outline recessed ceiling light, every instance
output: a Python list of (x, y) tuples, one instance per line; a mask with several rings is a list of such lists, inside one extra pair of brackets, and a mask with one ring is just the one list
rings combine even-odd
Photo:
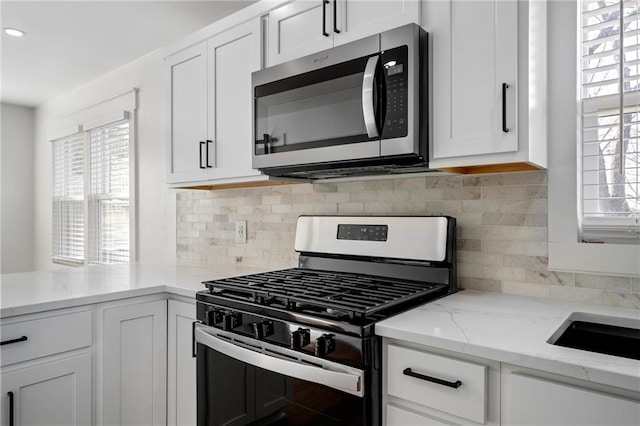
[(18, 29), (12, 28), (4, 28), (4, 32), (8, 35), (16, 37), (21, 37), (25, 35), (25, 32), (22, 31)]

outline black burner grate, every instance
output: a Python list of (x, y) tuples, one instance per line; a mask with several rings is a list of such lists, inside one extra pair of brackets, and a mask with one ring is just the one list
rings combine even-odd
[(260, 304), (280, 303), (292, 310), (311, 307), (343, 311), (351, 317), (363, 317), (407, 301), (440, 291), (448, 286), (441, 284), (434, 284), (352, 273), (332, 272), (295, 268), (204, 282), (211, 294), (222, 296), (240, 296)]

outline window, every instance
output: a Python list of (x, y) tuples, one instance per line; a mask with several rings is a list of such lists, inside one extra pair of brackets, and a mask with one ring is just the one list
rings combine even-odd
[(53, 238), (53, 261), (58, 263), (79, 264), (84, 263), (84, 135), (80, 133), (71, 136), (53, 141)]
[(112, 264), (130, 262), (130, 209), (129, 120), (126, 119), (93, 128), (85, 132), (53, 141), (53, 262), (79, 265), (87, 263)]
[(623, 243), (636, 243), (640, 241), (640, 145), (639, 141), (640, 95), (640, 0), (582, 0), (581, 5), (581, 44), (582, 156), (581, 186), (582, 190), (581, 216), (582, 239), (588, 241)]

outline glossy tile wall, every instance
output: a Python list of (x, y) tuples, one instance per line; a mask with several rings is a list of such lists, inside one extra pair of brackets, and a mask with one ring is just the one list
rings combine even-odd
[[(298, 184), (257, 188), (208, 191), (183, 191), (178, 194), (177, 209), (177, 260), (181, 265), (203, 265), (222, 262), (279, 268), (296, 266), (297, 254), (293, 250), (296, 217), (302, 214), (446, 214), (458, 219), (458, 275), (461, 288), (526, 295), (640, 309), (640, 279), (636, 277), (613, 277), (549, 271), (547, 247), (547, 173), (543, 171), (467, 176), (432, 176), (317, 184)], [(235, 220), (247, 220), (248, 244), (235, 244)]]

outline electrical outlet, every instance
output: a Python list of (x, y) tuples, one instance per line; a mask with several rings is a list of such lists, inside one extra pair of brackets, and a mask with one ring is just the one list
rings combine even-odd
[(238, 220), (235, 224), (235, 238), (236, 244), (246, 244), (247, 242), (247, 221), (245, 220)]

